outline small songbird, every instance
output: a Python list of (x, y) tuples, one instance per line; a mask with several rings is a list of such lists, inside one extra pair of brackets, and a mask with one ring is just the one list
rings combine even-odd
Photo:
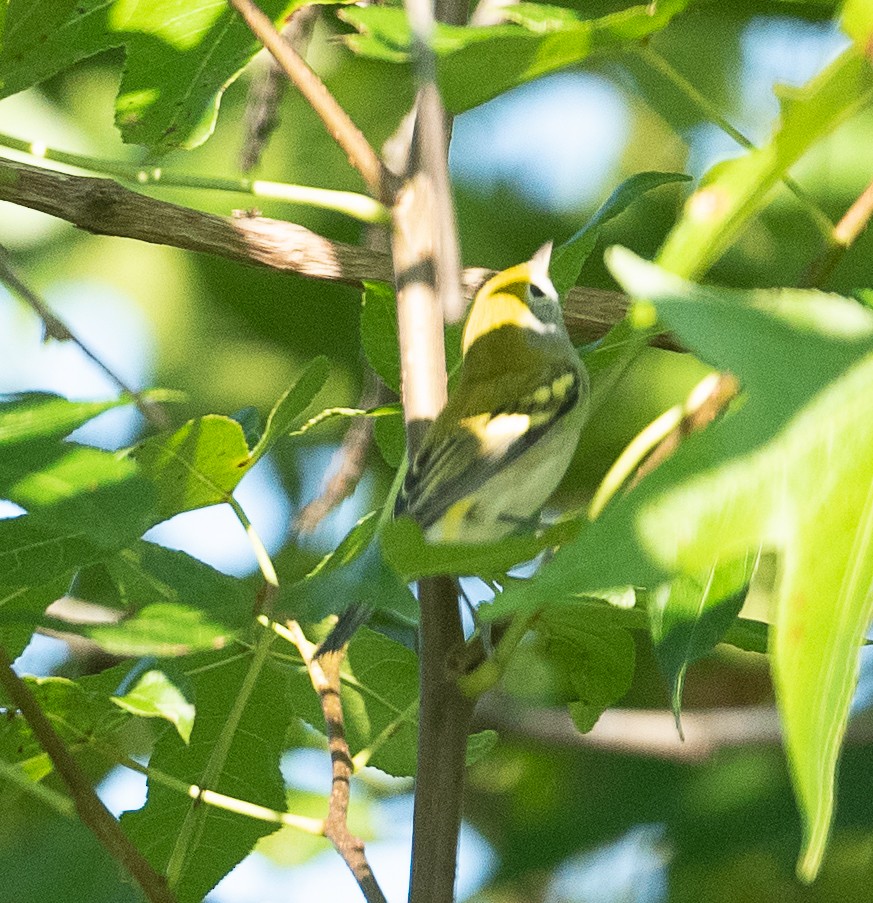
[(462, 342), (463, 359), (458, 381), (444, 409), (430, 426), (408, 472), (394, 514), (408, 514), (418, 522), (429, 541), (471, 543), (495, 541), (520, 527), (529, 526), (567, 471), (588, 412), (589, 378), (567, 333), (558, 296), (548, 274), (552, 245), (548, 242), (529, 261), (495, 274), (477, 293), (465, 325)]

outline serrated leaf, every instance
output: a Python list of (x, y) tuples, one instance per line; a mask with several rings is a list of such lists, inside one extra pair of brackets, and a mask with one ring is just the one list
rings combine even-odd
[(146, 440), (130, 452), (142, 471), (155, 484), (159, 499), (159, 519), (166, 519), (178, 513), (227, 501), (242, 478), (281, 436), (298, 429), (306, 423), (312, 401), (324, 385), (328, 370), (327, 358), (317, 357), (276, 404), (269, 415), (264, 432), (256, 446), (250, 452), (243, 427), (237, 420), (219, 415), (208, 415), (190, 421), (169, 435), (163, 434)]
[(817, 291), (783, 290), (744, 292), (692, 285), (617, 248), (607, 255), (610, 267), (629, 294), (650, 299), (664, 322), (707, 362), (736, 374), (745, 392), (743, 405), (704, 432), (688, 438), (678, 452), (555, 554), (533, 582), (508, 587), (485, 617), (586, 591), (594, 581), (652, 587), (679, 573), (697, 577), (717, 559), (735, 559), (757, 550), (778, 556), (779, 578), (773, 588), (772, 669), (792, 777), (805, 827), (799, 873), (810, 880), (819, 868), (833, 812), (833, 780), (857, 675), (859, 650), (872, 615), (873, 470), (873, 313), (855, 302)]
[(236, 420), (219, 415), (208, 415), (190, 421), (170, 435), (159, 435), (147, 440), (135, 448), (131, 453), (141, 470), (154, 484), (158, 493), (158, 515), (160, 519), (166, 519), (178, 513), (227, 501), (235, 488), (250, 467), (251, 458), (242, 427)]
[(105, 560), (104, 566), (115, 586), (126, 617), (118, 623), (89, 626), (84, 632), (107, 651), (119, 655), (153, 655), (162, 657), (187, 654), (193, 651), (222, 648), (235, 636), (237, 630), (250, 621), (252, 602), (244, 582), (224, 574), (180, 551), (169, 550), (148, 542), (141, 541)]
[[(412, 651), (385, 636), (364, 627), (358, 630), (350, 641), (341, 671), (341, 695), (345, 720), (346, 737), (353, 756), (367, 749), (369, 764), (395, 776), (406, 776), (415, 774), (416, 756), (418, 697), (418, 659)], [(322, 709), (305, 671), (301, 671), (292, 677), (292, 703), (297, 714), (318, 731), (325, 731)]]
[[(39, 83), (77, 62), (111, 48), (125, 46), (127, 57), (116, 104), (116, 121), (125, 142), (143, 144), (160, 151), (178, 147), (195, 147), (211, 135), (222, 93), (261, 46), (247, 27), (229, 6), (209, 0), (151, 0), (147, 3), (131, 3), (126, 0), (10, 0), (0, 51), (0, 72), (4, 73), (0, 96), (8, 96)], [(262, 0), (260, 8), (277, 23), (296, 5), (285, 0)]]
[[(274, 809), (284, 810), (284, 784), (278, 767), (290, 714), (285, 696), (285, 682), (269, 663), (255, 673), (251, 672), (252, 656), (227, 653), (189, 674), (195, 692), (196, 716), (187, 746), (176, 731), (166, 731), (157, 741), (149, 765), (183, 782)], [(156, 868), (167, 877), (180, 903), (198, 903), (226, 873), (249, 853), (258, 839), (276, 830), (279, 826), (213, 807), (150, 780), (147, 804), (140, 810), (122, 815), (122, 827)]]
[[(596, 19), (590, 19), (569, 10), (551, 16), (545, 28), (543, 19), (535, 20), (530, 13), (537, 8), (530, 4), (514, 10), (519, 25), (498, 25), (483, 27), (437, 25), (432, 44), (437, 60), (437, 77), (443, 101), (450, 112), (461, 113), (513, 87), (548, 73), (579, 63), (594, 54), (625, 47), (665, 27), (673, 17), (684, 9), (689, 0), (662, 0), (656, 6), (642, 5)], [(338, 15), (361, 32), (346, 38), (347, 44), (358, 54), (390, 62), (408, 62), (413, 38), (403, 9), (374, 6), (365, 8), (345, 8)]]
[(182, 740), (187, 743), (190, 737), (195, 715), (195, 708), (164, 672), (157, 670), (149, 670), (138, 679), (133, 687), (122, 696), (112, 696), (111, 701), (124, 710), (139, 717), (162, 718), (173, 724)]
[(400, 392), (400, 363), (398, 339), (396, 300), (393, 289), (388, 284), (377, 282), (365, 282), (362, 303), (360, 327), (362, 346), (370, 367), (393, 392)]

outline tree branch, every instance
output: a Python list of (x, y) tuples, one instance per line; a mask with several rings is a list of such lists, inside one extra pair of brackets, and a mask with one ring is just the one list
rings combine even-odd
[[(274, 57), (264, 54), (266, 64), (254, 77), (249, 88), (244, 123), (245, 132), (239, 159), (240, 170), (247, 173), (257, 166), (267, 142), (279, 123), (279, 107), (288, 83), (284, 73)], [(282, 39), (292, 46), (301, 56), (305, 57), (312, 31), (319, 14), (319, 6), (312, 5), (297, 8), (281, 32)]]
[(143, 397), (141, 393), (131, 388), (99, 357), (58, 318), (43, 300), (32, 291), (19, 277), (8, 261), (8, 251), (0, 245), (0, 282), (4, 283), (32, 308), (43, 322), (46, 335), (58, 341), (71, 341), (125, 394), (131, 397), (142, 414), (153, 426), (160, 430), (169, 428), (170, 421), (163, 409), (158, 404)]
[(348, 830), (347, 817), (350, 794), (350, 780), (354, 771), (348, 744), (345, 737), (341, 696), (340, 667), (345, 654), (345, 644), (336, 650), (322, 652), (306, 638), (297, 621), (288, 621), (285, 627), (278, 632), (296, 647), (306, 666), (313, 688), (319, 697), (325, 721), (332, 767), (332, 779), (328, 815), (324, 823), (324, 833), (349, 867), (368, 903), (388, 903), (374, 876), (366, 857), (363, 842)]
[(873, 182), (871, 182), (852, 204), (840, 220), (833, 228), (829, 242), (818, 257), (810, 265), (801, 282), (802, 285), (812, 287), (822, 287), (833, 273), (843, 256), (867, 227), (873, 213)]
[(253, 33), (270, 52), (322, 121), (330, 134), (347, 155), (350, 163), (361, 175), (373, 196), (387, 204), (392, 203), (396, 187), (396, 179), (388, 171), (365, 137), (315, 73), (292, 47), (284, 40), (271, 21), (251, 0), (227, 0), (241, 16)]
[(230, 218), (202, 212), (145, 196), (130, 190), (109, 179), (70, 175), (0, 158), (0, 199), (56, 216), (92, 233), (122, 237), (212, 254), (243, 263), (271, 268), (278, 271), (358, 285), (363, 280), (392, 281), (391, 260), (385, 255), (327, 239), (299, 225), (261, 217), (242, 216)]
[(130, 873), (151, 903), (177, 903), (164, 877), (158, 874), (130, 840), (96, 794), (89, 780), (54, 729), (24, 682), (14, 671), (5, 649), (0, 646), (0, 684), (23, 716), (69, 790), (81, 821), (90, 829), (113, 857)]
[[(138, 240), (212, 255), (281, 273), (344, 283), (358, 287), (365, 281), (394, 282), (390, 256), (383, 252), (330, 240), (297, 224), (261, 217), (224, 217), (187, 208), (132, 191), (110, 179), (72, 175), (0, 158), (0, 199), (55, 216), (91, 233)], [(577, 344), (598, 340), (625, 316), (630, 301), (623, 293), (577, 286), (569, 291), (564, 313), (570, 335)], [(476, 267), (466, 269), (462, 275), (463, 295), (469, 300), (494, 271)], [(675, 343), (663, 338), (658, 344), (676, 350)]]

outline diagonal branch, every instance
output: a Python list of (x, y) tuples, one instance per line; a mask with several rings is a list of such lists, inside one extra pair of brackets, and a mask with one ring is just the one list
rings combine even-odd
[(147, 399), (139, 392), (131, 388), (62, 321), (57, 317), (44, 301), (29, 288), (19, 277), (8, 261), (8, 252), (0, 245), (0, 281), (12, 290), (35, 311), (44, 324), (45, 334), (58, 341), (72, 341), (95, 365), (99, 367), (122, 392), (131, 397), (142, 414), (157, 429), (162, 430), (170, 427), (170, 421), (163, 409), (156, 403)]
[(340, 667), (345, 654), (345, 645), (327, 651), (321, 650), (308, 640), (296, 621), (288, 621), (284, 628), (274, 624), (274, 629), (297, 648), (305, 664), (313, 687), (319, 697), (325, 721), (332, 767), (332, 779), (328, 815), (324, 823), (324, 833), (349, 867), (368, 903), (388, 903), (373, 874), (365, 853), (363, 842), (349, 831), (347, 821), (350, 792), (350, 782), (354, 769), (344, 729), (344, 720), (340, 692)]
[(177, 903), (164, 877), (158, 874), (130, 840), (96, 794), (89, 780), (54, 729), (24, 682), (15, 672), (5, 650), (0, 646), (0, 684), (15, 706), (19, 709), (69, 790), (80, 818), (116, 860), (123, 865), (139, 885), (149, 903)]
[(386, 168), (363, 134), (336, 100), (321, 80), (289, 43), (284, 40), (271, 21), (251, 0), (227, 0), (244, 20), (253, 33), (270, 52), (322, 121), (329, 133), (345, 152), (351, 164), (361, 175), (373, 196), (387, 204), (392, 203), (396, 181)]

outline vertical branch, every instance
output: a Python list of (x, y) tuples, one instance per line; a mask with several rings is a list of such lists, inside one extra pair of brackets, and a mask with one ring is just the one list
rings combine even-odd
[(18, 708), (69, 790), (80, 818), (110, 853), (134, 878), (150, 903), (175, 903), (175, 898), (163, 876), (159, 875), (130, 840), (96, 794), (89, 780), (58, 735), (24, 682), (14, 671), (6, 651), (0, 646), (0, 683), (14, 705)]
[[(263, 67), (253, 78), (247, 99), (244, 124), (244, 138), (239, 159), (239, 165), (242, 172), (248, 173), (258, 165), (263, 151), (269, 139), (279, 123), (279, 108), (288, 82), (281, 68), (274, 58), (268, 56)], [(297, 8), (281, 33), (284, 40), (292, 46), (303, 57), (320, 10), (317, 5)]]
[(332, 776), (328, 815), (324, 823), (324, 833), (349, 867), (368, 903), (388, 903), (373, 874), (365, 853), (363, 842), (348, 830), (347, 817), (350, 795), (350, 781), (354, 768), (344, 730), (344, 720), (340, 692), (340, 667), (345, 654), (345, 644), (325, 650), (320, 650), (306, 638), (297, 622), (289, 621), (285, 628), (276, 631), (296, 646), (306, 666), (313, 687), (319, 697), (325, 722), (332, 768)]
[[(446, 383), (443, 317), (458, 319), (463, 311), (458, 243), (447, 165), (447, 120), (435, 82), (436, 66), (430, 43), (435, 27), (432, 0), (407, 0), (406, 7), (415, 38), (416, 68), (419, 86), (411, 162), (413, 168), (394, 206), (392, 246), (396, 278), (403, 403), (409, 456), (412, 461), (428, 424), (436, 417), (446, 401)], [(420, 708), (409, 903), (451, 903), (454, 897), (457, 850), (463, 803), (466, 749), (474, 702), (461, 693), (451, 667), (464, 641), (456, 585), (449, 578), (435, 578), (419, 582)], [(440, 14), (455, 21), (463, 21), (462, 4), (450, 0), (442, 4)]]

